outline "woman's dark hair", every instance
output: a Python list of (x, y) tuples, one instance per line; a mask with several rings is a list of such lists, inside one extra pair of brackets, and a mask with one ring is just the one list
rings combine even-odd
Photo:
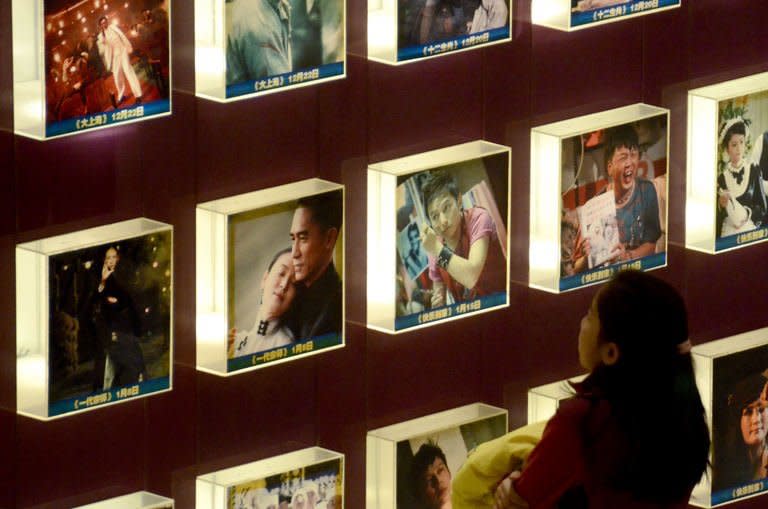
[(737, 135), (742, 135), (746, 136), (746, 124), (742, 121), (738, 121), (729, 127), (725, 133), (722, 144), (723, 148), (727, 148), (729, 143), (732, 136)]
[(619, 348), (619, 359), (611, 366), (601, 365), (594, 370), (589, 382), (609, 401), (613, 418), (621, 431), (623, 447), (616, 451), (616, 458), (607, 465), (603, 458), (589, 457), (589, 442), (597, 437), (586, 437), (588, 462), (597, 466), (597, 474), (615, 489), (631, 492), (635, 499), (660, 503), (678, 501), (687, 496), (691, 489), (700, 479), (708, 463), (710, 440), (702, 403), (695, 381), (691, 354), (678, 348), (688, 340), (687, 312), (682, 297), (666, 282), (640, 271), (619, 271), (596, 296), (600, 327), (599, 342), (614, 342)]

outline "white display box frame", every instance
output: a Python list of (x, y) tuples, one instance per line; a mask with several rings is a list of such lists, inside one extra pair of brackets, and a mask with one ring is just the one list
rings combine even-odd
[[(531, 130), (529, 280), (529, 287), (554, 293), (558, 293), (600, 283), (610, 278), (615, 271), (625, 268), (637, 268), (648, 270), (667, 266), (667, 251), (602, 268), (591, 269), (578, 276), (561, 277), (561, 217), (563, 208), (562, 191), (562, 151), (563, 141), (574, 136), (666, 114), (667, 122), (667, 161), (669, 161), (669, 109), (639, 103), (627, 106), (536, 127)], [(663, 232), (667, 225), (661, 225)], [(669, 167), (667, 163), (667, 176)]]
[[(391, 334), (395, 334), (509, 306), (509, 238), (511, 187), (511, 149), (505, 146), (479, 140), (388, 161), (370, 164), (368, 168), (367, 247), (367, 327)], [(508, 163), (507, 209), (498, 211), (506, 220), (506, 288), (503, 303), (490, 305), (475, 311), (462, 311), (456, 308), (462, 304), (450, 304), (439, 309), (450, 310), (449, 316), (425, 321), (417, 325), (406, 325), (399, 328), (396, 324), (396, 289), (397, 259), (396, 188), (400, 177), (457, 163), (474, 160), (503, 153), (507, 153)]]
[[(226, 46), (227, 42), (225, 0), (194, 0), (195, 16), (195, 81), (196, 93), (198, 97), (222, 103), (252, 98), (305, 86), (313, 85), (346, 77), (347, 70), (346, 51), (347, 40), (346, 21), (346, 0), (342, 4), (342, 48), (338, 51), (342, 57), (341, 61), (319, 65), (315, 68), (296, 70), (280, 75), (266, 77), (239, 84), (233, 84), (228, 94), (226, 80)], [(249, 84), (253, 91), (243, 91)], [(313, 76), (316, 69), (318, 77)]]
[(495, 44), (511, 41), (511, 25), (514, 0), (509, 0), (509, 20), (505, 27), (483, 31), (476, 34), (469, 34), (443, 41), (436, 41), (406, 48), (398, 49), (398, 2), (394, 0), (368, 0), (368, 17), (367, 38), (368, 59), (390, 65), (398, 65), (427, 59)]
[(506, 410), (482, 403), (475, 403), (368, 431), (366, 443), (366, 509), (397, 509), (397, 446), (399, 442), (500, 416), (504, 416), (504, 429), (508, 430), (508, 415)]
[(761, 92), (768, 92), (768, 73), (761, 73), (695, 89), (688, 91), (688, 124), (686, 214), (686, 248), (713, 254), (743, 247), (768, 239), (768, 226), (763, 226), (747, 232), (718, 238), (716, 225), (718, 160), (720, 156), (719, 140), (719, 105), (723, 101)]
[[(17, 410), (18, 414), (46, 421), (172, 390), (173, 375), (173, 270), (171, 265), (170, 274), (171, 281), (169, 367), (168, 377), (140, 382), (139, 385), (146, 384), (147, 392), (139, 390), (137, 394), (123, 392), (126, 388), (109, 389), (89, 396), (83, 404), (76, 398), (69, 409), (61, 409), (59, 403), (49, 401), (49, 390), (51, 375), (49, 371), (50, 340), (49, 323), (49, 260), (52, 256), (80, 249), (146, 236), (154, 233), (169, 232), (171, 236), (171, 247), (170, 260), (173, 260), (172, 238), (174, 229), (171, 225), (145, 218), (139, 218), (30, 242), (16, 245), (16, 288)], [(51, 405), (57, 405), (52, 416)]]
[(532, 0), (531, 15), (533, 24), (565, 31), (573, 31), (644, 15), (681, 7), (682, 0), (654, 0), (650, 2), (646, 0), (629, 0), (624, 4), (604, 7), (581, 13), (572, 12), (571, 0)]
[[(196, 211), (196, 259), (197, 369), (217, 376), (229, 376), (320, 353), (345, 346), (344, 307), (344, 263), (335, 266), (342, 279), (342, 328), (338, 344), (313, 348), (305, 351), (306, 342), (299, 342), (289, 347), (276, 349), (286, 351), (286, 355), (267, 360), (259, 360), (255, 365), (235, 367), (241, 363), (228, 359), (227, 346), (229, 307), (229, 290), (228, 286), (230, 266), (229, 222), (231, 216), (288, 202), (301, 198), (338, 190), (344, 195), (344, 185), (315, 178), (198, 204)], [(345, 252), (344, 223), (337, 239), (336, 251)], [(287, 230), (284, 238), (289, 238)]]
[[(697, 386), (703, 403), (711, 438), (714, 437), (713, 426), (715, 364), (717, 359), (733, 354), (768, 345), (768, 327), (693, 346), (692, 352)], [(744, 499), (768, 494), (768, 483), (765, 479), (748, 483), (740, 487), (732, 486), (722, 490), (718, 493), (713, 493), (711, 484), (713, 472), (713, 467), (717, 469), (711, 448), (707, 471), (699, 484), (695, 487), (690, 500), (691, 505), (709, 508), (743, 500)], [(740, 489), (744, 490), (743, 494), (736, 494)]]
[(341, 487), (336, 491), (342, 494), (342, 507), (344, 507), (345, 459), (343, 454), (319, 447), (308, 448), (265, 459), (217, 471), (198, 476), (196, 480), (196, 509), (223, 509), (234, 506), (227, 505), (230, 492), (238, 486), (290, 471), (336, 460), (339, 462), (339, 469), (341, 480)]
[(578, 383), (584, 380), (587, 375), (580, 375), (575, 377), (535, 387), (528, 390), (527, 424), (533, 424), (539, 422), (548, 420), (553, 417), (560, 403), (564, 400), (574, 397), (575, 393), (570, 383)]
[[(116, 111), (98, 112), (59, 122), (49, 130), (46, 120), (46, 93), (44, 0), (12, 0), (12, 19), (14, 130), (15, 134), (38, 140), (44, 140), (82, 133), (170, 115), (172, 108), (170, 91), (168, 99), (149, 102)], [(169, 18), (168, 35), (168, 91), (172, 89), (171, 48), (171, 0), (167, 2)]]
[(75, 509), (162, 509), (174, 507), (174, 500), (145, 491), (141, 491), (130, 494), (109, 499), (94, 503), (76, 507)]

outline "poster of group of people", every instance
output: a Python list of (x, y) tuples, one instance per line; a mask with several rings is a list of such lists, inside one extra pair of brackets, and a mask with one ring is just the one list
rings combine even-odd
[(338, 458), (320, 463), (299, 468), (241, 484), (228, 488), (228, 495), (227, 509), (342, 509), (344, 488), (343, 478), (344, 472), (342, 459)]
[(714, 359), (713, 371), (713, 407), (712, 411), (713, 457), (711, 488), (711, 502), (712, 506), (765, 491), (768, 486), (768, 344)]
[(561, 269), (560, 290), (568, 290), (607, 279), (616, 271), (625, 268), (645, 270), (665, 265), (667, 245), (667, 208), (668, 148), (667, 115), (664, 114), (586, 133), (563, 140), (561, 186), (562, 200), (561, 223)]
[(168, 230), (54, 255), (49, 258), (50, 319), (49, 370), (49, 416), (55, 416), (149, 394), (170, 388), (172, 277), (172, 232)]
[(504, 435), (507, 431), (506, 415), (497, 415), (459, 426), (397, 442), (396, 475), (396, 505), (397, 509), (428, 509), (450, 507), (452, 478), (465, 462), (469, 454), (480, 444)]
[(511, 17), (509, 0), (405, 0), (398, 2), (398, 27), (397, 60), (403, 61), (432, 56), (486, 44), (510, 39), (510, 21)]
[(507, 285), (509, 156), (506, 152), (398, 177), (396, 193), (397, 262), (396, 269), (396, 308), (395, 329), (400, 330), (434, 321), (507, 304)]
[(46, 115), (46, 136), (55, 136), (152, 116), (170, 112), (169, 29), (169, 0), (128, 0), (116, 2), (105, 0), (44, 0), (44, 23)]
[(226, 36), (226, 97), (231, 98), (314, 82), (319, 80), (343, 76), (345, 72), (345, 0), (226, 0), (225, 8)]
[(339, 189), (229, 216), (229, 294), (228, 371), (234, 371), (320, 351), (343, 344), (343, 191)]
[(633, 15), (643, 14), (666, 8), (680, 7), (681, 0), (571, 0), (571, 26), (576, 27)]
[(716, 218), (716, 250), (721, 250), (762, 240), (768, 239), (768, 150), (765, 140), (768, 129), (768, 90), (757, 93), (721, 101), (718, 110), (717, 174), (716, 189), (717, 195)]

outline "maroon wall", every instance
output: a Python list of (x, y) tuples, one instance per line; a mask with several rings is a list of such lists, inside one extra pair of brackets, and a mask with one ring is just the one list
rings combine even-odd
[[(556, 296), (527, 288), (529, 136), (531, 126), (641, 101), (672, 109), (669, 208), (669, 266), (654, 272), (679, 288), (689, 301), (693, 342), (698, 343), (768, 325), (762, 290), (768, 288), (768, 243), (713, 257), (684, 249), (686, 93), (689, 88), (766, 70), (768, 2), (753, 0), (683, 0), (682, 8), (571, 33), (530, 26), (530, 0), (514, 0), (513, 42), (394, 68), (365, 60), (366, 1), (348, 0), (348, 78), (223, 106), (194, 97), (193, 0), (173, 1), (173, 116), (42, 143), (12, 135), (10, 1), (0, 3), (0, 243), (0, 507), (68, 507), (144, 488), (176, 499), (178, 508), (193, 508), (195, 475), (315, 444), (347, 454), (346, 508), (361, 509), (365, 504), (365, 430), (480, 400), (508, 408), (512, 427), (525, 423), (526, 388), (579, 373), (575, 341), (579, 320), (595, 291), (590, 288)], [(15, 416), (14, 247), (17, 243), (143, 215), (175, 225), (174, 391), (46, 423)], [(347, 185), (346, 348), (224, 379), (195, 371), (194, 210), (196, 203), (315, 176), (339, 181)], [(392, 337), (365, 329), (365, 170), (368, 163), (480, 138), (513, 147), (510, 308)], [(733, 504), (734, 509), (763, 507), (766, 497)]]

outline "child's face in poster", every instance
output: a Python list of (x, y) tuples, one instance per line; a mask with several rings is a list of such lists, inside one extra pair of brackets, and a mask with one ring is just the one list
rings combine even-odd
[(269, 271), (264, 274), (262, 285), (263, 291), (262, 304), (266, 309), (266, 317), (270, 319), (282, 316), (290, 306), (295, 296), (294, 277), (294, 271), (290, 252), (286, 252), (279, 256)]
[(448, 191), (443, 191), (430, 201), (427, 211), (431, 225), (437, 234), (447, 239), (457, 239), (458, 237), (461, 220), (460, 210), (458, 200), (451, 195)]
[(745, 136), (741, 134), (732, 134), (726, 148), (730, 161), (733, 166), (738, 166), (740, 163), (745, 151)]
[(766, 435), (766, 425), (768, 425), (768, 407), (756, 400), (742, 410), (741, 421), (741, 430), (744, 443), (748, 446), (756, 446), (761, 444), (765, 441)]

